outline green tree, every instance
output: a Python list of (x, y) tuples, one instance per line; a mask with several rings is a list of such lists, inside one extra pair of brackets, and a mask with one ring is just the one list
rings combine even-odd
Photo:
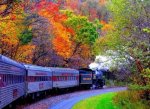
[(114, 50), (122, 52), (120, 56), (127, 54), (133, 58), (134, 62), (132, 61), (130, 68), (131, 72), (132, 72), (133, 76), (132, 75), (133, 84), (138, 86), (140, 90), (142, 86), (144, 90), (144, 95), (146, 99), (150, 99), (149, 97), (150, 93), (149, 80), (147, 75), (149, 75), (149, 70), (145, 70), (149, 68), (150, 64), (149, 59), (150, 61), (150, 45), (149, 47), (150, 39), (149, 29), (150, 25), (149, 23), (150, 21), (150, 12), (149, 14), (150, 8), (150, 3), (146, 0), (109, 0), (108, 8), (111, 14), (111, 23), (113, 24), (114, 28), (112, 31), (108, 32), (106, 36), (104, 36), (106, 41), (103, 43), (98, 43), (101, 47), (99, 48), (104, 48), (104, 50), (103, 49), (99, 49), (102, 53), (105, 50)]

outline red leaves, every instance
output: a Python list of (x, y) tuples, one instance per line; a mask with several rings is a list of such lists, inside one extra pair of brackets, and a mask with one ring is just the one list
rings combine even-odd
[(44, 10), (48, 12), (48, 14), (52, 14), (56, 13), (54, 14), (58, 13), (59, 9), (59, 5), (55, 3), (46, 1), (47, 0), (42, 1), (41, 2), (34, 5), (34, 12), (35, 10), (38, 11)]
[(11, 20), (16, 20), (16, 15), (11, 15)]
[(62, 22), (66, 20), (67, 18), (67, 16), (65, 15), (60, 14), (56, 14), (54, 17), (54, 21), (57, 22)]
[(70, 28), (66, 28), (66, 31), (70, 33), (72, 35), (76, 34), (75, 33), (74, 30)]

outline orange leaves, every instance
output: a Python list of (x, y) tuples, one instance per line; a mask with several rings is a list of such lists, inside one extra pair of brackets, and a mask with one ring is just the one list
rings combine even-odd
[(65, 58), (69, 58), (71, 55), (72, 50), (71, 49), (71, 42), (70, 42), (68, 37), (64, 38), (60, 36), (56, 36), (53, 40), (53, 46), (58, 55), (59, 55)]
[(53, 40), (53, 48), (57, 53), (59, 55), (65, 58), (69, 58), (71, 55), (72, 50), (71, 49), (71, 44), (72, 46), (70, 39), (70, 33), (68, 32), (69, 30), (64, 27), (61, 23), (57, 22), (53, 22), (53, 24), (54, 32), (55, 36)]
[(14, 57), (14, 53), (15, 53), (18, 46), (18, 42), (17, 38), (14, 38), (6, 36), (2, 36), (1, 38), (0, 36), (0, 54), (2, 54), (10, 57)]
[(50, 26), (54, 27), (53, 28), (54, 37), (52, 41), (53, 45), (53, 49), (57, 52), (57, 54), (65, 58), (69, 58), (70, 57), (72, 52), (71, 48), (71, 44), (70, 37), (72, 33), (73, 35), (73, 31), (70, 29), (63, 26), (63, 22), (67, 19), (67, 16), (66, 15), (59, 12), (59, 5), (51, 2), (47, 2), (45, 1), (40, 3), (37, 5), (38, 11), (39, 9), (38, 13), (39, 15), (44, 17), (49, 20), (49, 21), (51, 24)]
[(11, 20), (16, 20), (16, 15), (11, 15)]
[(107, 0), (99, 0), (99, 2), (101, 5), (105, 5)]
[(60, 5), (50, 2), (43, 1), (38, 4), (34, 6), (36, 6), (34, 12), (36, 10), (38, 13), (39, 14), (42, 16), (49, 16), (50, 17), (51, 16), (52, 17), (59, 12), (59, 7), (58, 6)]
[(55, 15), (53, 19), (54, 19), (55, 22), (62, 22), (66, 20), (67, 18), (67, 16), (66, 15), (58, 14), (56, 15)]
[(103, 21), (99, 21), (101, 22), (99, 23), (103, 25), (102, 30), (102, 32), (106, 32), (113, 29), (114, 28), (113, 25), (106, 22), (102, 20)]
[(81, 46), (81, 56), (85, 59), (87, 59), (91, 57), (91, 53), (89, 45), (84, 44), (84, 45)]
[(0, 54), (2, 54), (6, 56), (10, 57), (20, 62), (32, 63), (30, 62), (32, 62), (31, 58), (32, 60), (32, 52), (35, 47), (34, 46), (29, 44), (30, 45), (23, 45), (21, 46), (17, 38), (13, 37), (6, 36), (2, 36), (1, 38), (0, 36)]
[(75, 31), (74, 30), (70, 28), (66, 28), (66, 31), (70, 33), (71, 35), (75, 35)]
[(31, 65), (33, 56), (33, 51), (35, 48), (35, 46), (30, 44), (28, 45), (23, 45), (18, 48), (17, 52), (16, 57), (15, 57), (17, 61), (26, 63), (30, 63)]

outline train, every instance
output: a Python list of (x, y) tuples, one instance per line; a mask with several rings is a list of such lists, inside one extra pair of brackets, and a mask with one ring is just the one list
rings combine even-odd
[[(102, 88), (104, 84), (103, 79), (101, 79), (97, 80), (95, 74), (93, 70), (87, 68), (77, 69), (68, 68), (50, 67), (45, 67), (27, 64), (20, 63), (13, 60), (5, 56), (1, 55), (0, 56), (0, 109), (1, 109), (9, 105), (13, 102), (22, 97), (23, 99), (27, 96), (32, 96), (32, 98), (34, 98), (40, 94), (40, 93), (55, 89), (66, 89), (74, 87), (87, 87), (89, 88), (94, 85), (98, 87), (99, 86)], [(97, 83), (94, 82), (96, 81)]]

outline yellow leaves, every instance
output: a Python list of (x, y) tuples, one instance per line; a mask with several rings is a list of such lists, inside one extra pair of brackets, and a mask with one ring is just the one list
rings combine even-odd
[(108, 31), (113, 29), (113, 26), (110, 24), (105, 24), (102, 29), (102, 31)]
[(105, 5), (107, 0), (99, 0), (99, 2), (101, 5)]
[(35, 48), (35, 46), (30, 44), (28, 45), (23, 45), (19, 47), (17, 51), (16, 60), (20, 62), (29, 63), (31, 64), (32, 62), (33, 55), (33, 51)]
[(2, 10), (5, 10), (7, 6), (8, 5), (4, 5), (0, 6), (0, 13), (4, 11)]
[(0, 37), (0, 41), (3, 47), (9, 49), (10, 49), (14, 47), (18, 44), (18, 39), (16, 38), (12, 38), (9, 36), (2, 36), (4, 37)]
[(103, 25), (102, 30), (102, 32), (106, 32), (111, 30), (115, 28), (114, 27), (111, 23), (107, 23), (104, 21), (99, 21), (101, 22), (99, 23)]
[[(24, 18), (25, 17), (21, 14), (19, 14), (15, 12), (13, 13), (12, 13), (5, 17), (0, 17), (0, 33), (5, 35), (8, 36), (13, 37), (11, 38), (18, 36), (24, 28), (23, 24), (22, 23)], [(21, 13), (21, 9), (20, 8), (20, 13)]]
[(89, 59), (87, 58), (91, 57), (90, 47), (88, 45), (84, 44), (83, 46), (82, 44), (80, 48), (81, 52), (81, 56), (86, 59)]

